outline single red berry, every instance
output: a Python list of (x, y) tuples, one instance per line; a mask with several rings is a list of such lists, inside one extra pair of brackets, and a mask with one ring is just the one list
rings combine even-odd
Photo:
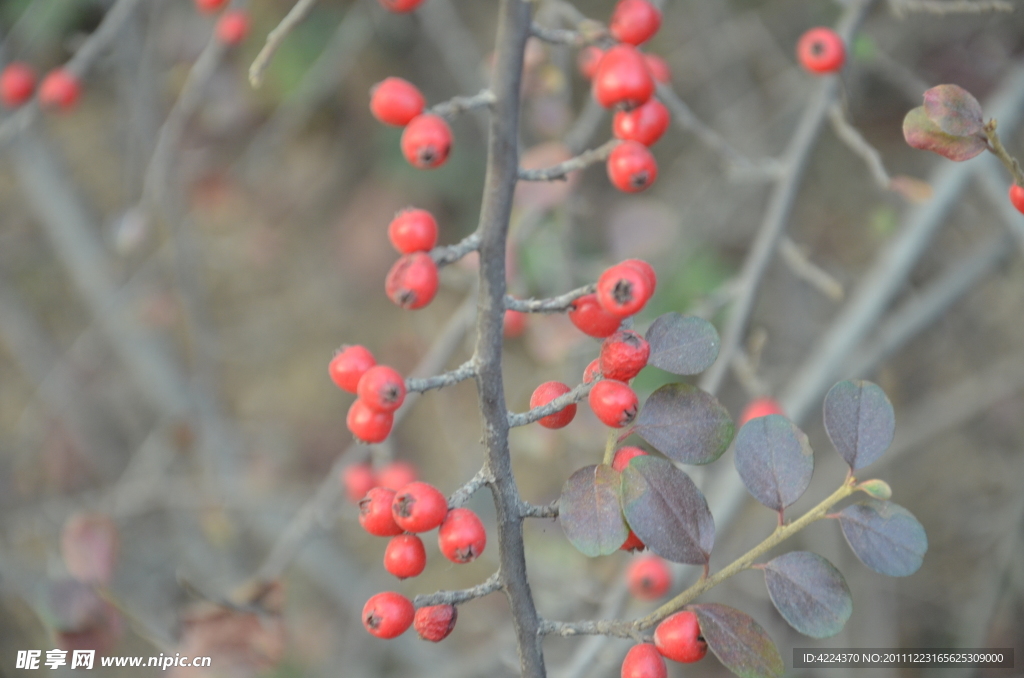
[(503, 323), (503, 335), (507, 338), (515, 338), (520, 336), (525, 332), (528, 316), (528, 314), (511, 309), (507, 309), (504, 314)]
[(357, 388), (357, 395), (367, 406), (380, 412), (394, 412), (404, 401), (406, 393), (405, 381), (397, 371), (387, 365), (377, 365), (366, 371), (359, 381)]
[(768, 397), (762, 397), (751, 401), (744, 409), (739, 418), (738, 425), (741, 427), (752, 419), (754, 419), (774, 414), (784, 415), (785, 414), (778, 402), (772, 398)]
[(656, 628), (654, 634), (655, 645), (662, 656), (677, 662), (690, 663), (698, 661), (704, 657), (707, 651), (707, 644), (701, 635), (697, 615), (691, 611), (685, 610), (676, 613), (663, 620)]
[(457, 608), (452, 605), (440, 605), (423, 607), (415, 611), (414, 628), (422, 639), (434, 642), (439, 642), (448, 636), (454, 628), (457, 618)]
[[(545, 405), (558, 397), (571, 391), (570, 387), (563, 383), (555, 381), (549, 381), (538, 386), (531, 396), (530, 403), (531, 409)], [(552, 429), (557, 429), (567, 426), (574, 418), (578, 407), (574, 403), (553, 414), (544, 417), (538, 420), (539, 425)]]
[(657, 277), (653, 267), (646, 261), (639, 259), (627, 259), (620, 263), (632, 267), (644, 274), (649, 285), (649, 297), (652, 296), (656, 288), (657, 281)]
[(670, 69), (666, 61), (659, 56), (653, 54), (645, 53), (643, 56), (648, 69), (655, 81), (666, 84), (671, 83), (672, 78)]
[(393, 414), (389, 412), (383, 412), (369, 406), (363, 401), (357, 398), (349, 408), (346, 419), (347, 426), (352, 434), (359, 440), (366, 443), (379, 443), (386, 439), (393, 425)]
[(664, 134), (670, 123), (670, 115), (668, 110), (658, 99), (652, 98), (646, 103), (629, 111), (617, 111), (613, 119), (613, 135), (619, 139), (635, 141), (646, 146), (651, 146)]
[(375, 360), (371, 352), (362, 345), (345, 345), (335, 354), (329, 364), (328, 372), (332, 380), (340, 388), (351, 393), (356, 393), (359, 380), (365, 372), (376, 364)]
[(645, 545), (636, 535), (631, 529), (626, 539), (620, 548), (621, 551), (633, 552), (644, 549)]
[(621, 668), (621, 678), (667, 678), (667, 667), (664, 660), (654, 645), (647, 643), (633, 646), (627, 653)]
[(401, 534), (403, 530), (395, 521), (391, 509), (396, 493), (393, 489), (382, 487), (373, 487), (367, 493), (359, 502), (359, 521), (364, 530), (373, 536), (388, 537)]
[(452, 142), (452, 133), (447, 122), (439, 116), (432, 114), (421, 114), (407, 124), (401, 138), (401, 148), (405, 157), (410, 164), (421, 169), (429, 169), (439, 167), (447, 160)]
[(356, 463), (344, 468), (340, 476), (341, 484), (349, 501), (357, 504), (371, 489), (378, 486), (372, 469), (368, 463)]
[(841, 69), (845, 61), (845, 48), (842, 38), (832, 29), (825, 27), (818, 27), (809, 30), (802, 35), (798, 41), (796, 51), (798, 59), (803, 67), (810, 72), (818, 74), (834, 73)]
[(39, 102), (44, 108), (51, 109), (69, 110), (75, 105), (80, 97), (81, 89), (78, 79), (65, 69), (59, 68), (48, 73), (41, 82), (39, 89)]
[(614, 10), (609, 23), (609, 32), (619, 41), (633, 45), (639, 45), (651, 38), (660, 28), (662, 18), (661, 13), (656, 7), (646, 0), (620, 0)]
[(409, 534), (400, 534), (391, 538), (385, 551), (383, 562), (385, 570), (400, 579), (418, 576), (424, 570), (426, 562), (426, 555), (424, 546), (422, 541), (418, 536)]
[(483, 524), (479, 517), (471, 510), (461, 507), (450, 510), (440, 527), (438, 537), (438, 545), (443, 555), (452, 562), (462, 564), (471, 562), (481, 555), (486, 545), (486, 532)]
[(599, 278), (596, 295), (598, 302), (606, 312), (623, 317), (635, 314), (641, 310), (649, 298), (651, 293), (649, 278), (641, 271), (632, 265), (620, 263), (605, 270)]
[(362, 619), (365, 627), (369, 633), (377, 637), (387, 639), (397, 637), (403, 633), (412, 625), (414, 617), (414, 607), (411, 601), (403, 595), (393, 592), (384, 592), (372, 596), (365, 605), (362, 612)]
[(7, 108), (13, 109), (20, 106), (30, 99), (35, 88), (36, 74), (30, 66), (21, 62), (12, 62), (6, 66), (0, 74), (0, 102)]
[(378, 486), (389, 488), (396, 491), (401, 489), (418, 479), (418, 474), (414, 465), (408, 462), (402, 461), (393, 461), (379, 470), (376, 475), (376, 482)]
[(628, 586), (633, 596), (642, 600), (654, 600), (664, 595), (668, 592), (672, 582), (671, 572), (666, 562), (657, 555), (651, 554), (636, 559), (630, 565), (626, 574)]
[(627, 44), (619, 44), (607, 50), (600, 62), (594, 75), (592, 88), (594, 97), (602, 106), (609, 108), (620, 104), (628, 108), (639, 106), (647, 102), (653, 94), (655, 87), (653, 79), (642, 54), (632, 46)]
[(621, 428), (631, 423), (636, 416), (639, 404), (636, 393), (624, 382), (607, 379), (603, 379), (594, 384), (589, 394), (589, 404), (599, 420), (608, 426), (615, 428)]
[(604, 340), (599, 357), (601, 372), (605, 378), (620, 381), (627, 382), (638, 374), (647, 364), (650, 352), (650, 345), (643, 337), (633, 330), (620, 330)]
[(611, 152), (607, 160), (607, 173), (612, 184), (621, 191), (629, 193), (641, 192), (651, 186), (657, 180), (658, 168), (654, 156), (646, 146), (636, 141), (626, 140), (618, 144)]
[(401, 78), (395, 77), (389, 77), (375, 85), (371, 90), (370, 106), (371, 112), (377, 120), (388, 125), (399, 126), (405, 126), (414, 118), (423, 112), (426, 102), (420, 90), (413, 84)]
[(438, 225), (432, 214), (426, 210), (415, 208), (408, 208), (399, 212), (388, 226), (388, 238), (397, 251), (403, 254), (430, 250), (436, 245), (438, 237)]
[(625, 446), (616, 451), (613, 457), (612, 468), (617, 471), (623, 472), (633, 458), (641, 456), (648, 456), (647, 452), (639, 447), (631, 446)]
[(598, 66), (605, 53), (601, 48), (592, 45), (586, 47), (579, 52), (577, 59), (577, 65), (581, 75), (588, 80), (592, 80), (596, 73)]
[(428, 531), (440, 525), (448, 512), (447, 498), (437, 489), (431, 485), (420, 481), (414, 481), (399, 490), (392, 504), (392, 513), (397, 524), (406, 531), (416, 533)]
[(429, 254), (422, 252), (415, 252), (401, 256), (388, 272), (385, 282), (385, 290), (389, 298), (400, 307), (411, 310), (423, 308), (430, 303), (436, 294), (439, 284), (438, 267)]
[(403, 13), (412, 11), (422, 4), (423, 0), (379, 0), (381, 5), (388, 10), (397, 13)]
[(598, 302), (596, 294), (590, 294), (575, 300), (570, 308), (568, 315), (570, 320), (576, 327), (589, 336), (600, 338), (608, 337), (616, 332), (621, 324), (622, 318), (618, 315), (614, 315), (605, 310)]
[(1024, 215), (1024, 187), (1014, 184), (1009, 187), (1009, 198), (1014, 207)]
[(584, 384), (588, 384), (598, 379), (602, 376), (600, 366), (600, 358), (596, 358), (588, 364), (584, 371), (582, 379)]
[(229, 0), (195, 0), (195, 5), (200, 12), (211, 14), (220, 11), (223, 7), (227, 5)]
[(248, 33), (250, 28), (250, 22), (248, 16), (244, 11), (238, 10), (231, 10), (224, 13), (218, 21), (215, 29), (217, 38), (226, 45), (231, 46), (235, 46), (239, 44), (244, 40)]

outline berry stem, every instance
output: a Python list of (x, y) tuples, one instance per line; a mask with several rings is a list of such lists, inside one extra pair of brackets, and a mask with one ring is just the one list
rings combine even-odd
[(508, 426), (512, 428), (527, 425), (537, 421), (544, 417), (562, 410), (568, 405), (576, 403), (586, 398), (595, 382), (585, 384), (580, 384), (567, 393), (554, 399), (545, 405), (537, 407), (522, 413), (507, 413)]
[(507, 309), (528, 313), (557, 313), (566, 311), (579, 298), (595, 292), (597, 284), (591, 284), (554, 297), (538, 300), (534, 299), (522, 300), (509, 296), (505, 296), (505, 305)]
[(613, 149), (621, 142), (613, 138), (596, 148), (585, 151), (570, 159), (546, 168), (536, 169), (518, 169), (518, 179), (525, 181), (549, 181), (566, 179), (568, 174), (574, 171), (581, 170), (593, 164), (607, 160)]
[(502, 588), (500, 569), (494, 573), (482, 583), (470, 588), (451, 591), (440, 591), (430, 594), (416, 596), (413, 601), (415, 608), (446, 604), (457, 605), (487, 595)]
[(1010, 173), (1016, 185), (1024, 187), (1024, 173), (1018, 160), (1014, 157), (1010, 155), (1003, 145), (997, 133), (997, 120), (991, 119), (984, 125), (983, 130), (988, 142), (989, 149), (1004, 165)]
[(406, 389), (408, 393), (420, 393), (453, 385), (474, 377), (476, 373), (476, 366), (473, 361), (469, 360), (453, 370), (429, 377), (416, 379), (412, 378), (406, 380)]

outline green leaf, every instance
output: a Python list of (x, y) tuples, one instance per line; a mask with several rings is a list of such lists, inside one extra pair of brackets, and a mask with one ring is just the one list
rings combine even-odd
[(713, 603), (704, 603), (687, 607), (697, 615), (701, 632), (709, 647), (723, 665), (740, 678), (780, 678), (784, 673), (784, 664), (776, 646), (761, 626), (750, 616), (732, 607)]
[(648, 330), (645, 337), (650, 345), (650, 356), (647, 364), (678, 375), (690, 375), (699, 374), (712, 365), (717, 357), (720, 346), (720, 338), (714, 326), (702, 318), (671, 312), (658, 317)]
[(835, 384), (825, 396), (823, 408), (824, 422), (827, 434), (838, 452), (851, 468), (855, 471), (874, 462), (887, 450), (893, 439), (895, 430), (895, 414), (891, 403), (882, 389), (874, 383), (860, 380), (854, 381), (847, 380)]
[(923, 527), (911, 513), (899, 505), (886, 501), (873, 501), (848, 506), (837, 515), (845, 538), (857, 557), (869, 568), (881, 574), (896, 577), (908, 576), (919, 570), (928, 547), (927, 536)]
[(828, 560), (814, 553), (797, 551), (785, 554), (774, 559), (764, 566), (765, 581), (773, 604), (787, 622), (799, 632), (814, 638), (824, 638), (833, 636), (840, 632), (852, 613), (853, 603), (849, 588), (842, 575)]
[(813, 471), (813, 454), (807, 437), (797, 426), (781, 415), (774, 414), (749, 420), (737, 434), (735, 444), (735, 464), (742, 481), (754, 498), (769, 508), (779, 511), (794, 503), (808, 487)]
[(945, 84), (931, 88), (924, 93), (924, 107), (928, 118), (947, 134), (958, 137), (962, 137), (981, 134), (983, 127), (983, 115), (981, 105), (973, 95), (957, 85)]
[(941, 127), (929, 118), (923, 106), (912, 109), (907, 114), (903, 123), (904, 138), (911, 147), (935, 152), (953, 161), (964, 161), (976, 156), (986, 149), (987, 143), (983, 137), (977, 135), (965, 136), (956, 136), (943, 131)]
[(635, 432), (666, 456), (681, 463), (694, 464), (704, 464), (712, 462), (719, 458), (729, 446), (735, 430), (733, 422), (728, 412), (715, 397), (690, 384), (676, 383), (662, 386), (647, 399), (635, 423)]
[(619, 473), (606, 464), (585, 466), (573, 474), (564, 484), (559, 502), (559, 519), (568, 540), (580, 551), (590, 557), (613, 554), (624, 542), (629, 534), (622, 515), (619, 494), (621, 481)]

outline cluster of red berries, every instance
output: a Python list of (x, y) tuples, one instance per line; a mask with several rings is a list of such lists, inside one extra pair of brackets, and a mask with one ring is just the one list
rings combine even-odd
[(703, 658), (707, 651), (707, 645), (700, 633), (699, 622), (695, 613), (685, 610), (668, 617), (659, 624), (654, 633), (654, 644), (646, 643), (637, 645), (630, 649), (624, 660), (621, 671), (621, 678), (667, 678), (667, 669), (664, 658), (683, 663), (693, 663)]
[(438, 225), (432, 214), (426, 210), (415, 208), (407, 208), (396, 215), (388, 226), (388, 236), (393, 246), (402, 255), (391, 268), (385, 279), (385, 290), (389, 298), (400, 307), (411, 310), (423, 308), (430, 303), (436, 294), (439, 284), (438, 267), (428, 252), (436, 245), (438, 237)]
[[(215, 33), (218, 39), (226, 45), (233, 46), (241, 43), (249, 33), (250, 23), (247, 13), (240, 10), (231, 10), (224, 13), (219, 19), (215, 28)], [(228, 4), (228, 0), (195, 0), (195, 4), (198, 10), (205, 14), (214, 14), (220, 11)]]
[[(49, 72), (40, 83), (38, 96), (40, 105), (46, 110), (68, 110), (74, 107), (81, 95), (81, 88), (78, 78), (64, 68), (58, 68)], [(36, 73), (31, 66), (23, 62), (11, 62), (0, 73), (0, 102), (5, 108), (12, 109), (18, 108), (30, 100), (36, 90)]]
[(796, 49), (797, 57), (800, 63), (807, 71), (817, 74), (828, 74), (837, 72), (843, 67), (846, 57), (845, 46), (841, 37), (832, 29), (825, 27), (816, 27), (805, 32), (798, 41)]
[(370, 106), (372, 114), (381, 122), (393, 126), (404, 127), (400, 144), (404, 156), (410, 164), (421, 169), (431, 169), (441, 166), (447, 160), (452, 144), (452, 132), (446, 121), (440, 116), (424, 112), (426, 104), (425, 99), (417, 87), (404, 79), (390, 76), (372, 88)]
[(377, 365), (372, 353), (361, 345), (348, 345), (341, 348), (330, 362), (328, 368), (328, 374), (338, 387), (358, 396), (349, 409), (346, 419), (347, 426), (356, 438), (367, 443), (379, 443), (386, 439), (393, 425), (393, 413), (403, 404), (406, 394), (405, 379), (394, 369), (385, 365)]

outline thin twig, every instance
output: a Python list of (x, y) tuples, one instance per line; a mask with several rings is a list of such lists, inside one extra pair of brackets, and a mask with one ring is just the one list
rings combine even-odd
[(596, 148), (585, 151), (570, 159), (547, 168), (535, 169), (520, 169), (518, 175), (519, 180), (528, 181), (549, 181), (566, 179), (569, 173), (583, 169), (593, 164), (606, 160), (614, 148), (621, 142), (617, 139), (612, 139)]
[(997, 131), (997, 119), (992, 117), (984, 126), (983, 130), (988, 141), (990, 151), (1000, 160), (1010, 173), (1015, 183), (1019, 186), (1024, 187), (1024, 173), (1019, 162), (1016, 158), (1009, 154), (1003, 145)]
[(493, 481), (493, 476), (485, 464), (473, 477), (449, 496), (448, 501), (448, 505), (449, 509), (458, 508), (467, 502), (479, 489)]
[(275, 28), (268, 33), (265, 44), (251, 65), (249, 71), (250, 85), (257, 90), (262, 84), (265, 71), (278, 48), (285, 38), (309, 13), (317, 0), (298, 0), (292, 8)]
[(466, 589), (451, 591), (440, 591), (432, 594), (415, 596), (413, 603), (416, 608), (438, 605), (457, 605), (496, 592), (502, 588), (500, 570), (491, 575), (487, 580), (476, 586)]
[(439, 266), (447, 265), (458, 261), (471, 252), (479, 250), (481, 239), (479, 230), (467, 236), (461, 241), (452, 245), (437, 247), (431, 250), (430, 254), (435, 263)]
[(520, 514), (523, 518), (556, 518), (559, 514), (559, 505), (557, 501), (544, 505), (535, 505), (524, 501), (521, 503)]
[(588, 96), (582, 110), (572, 125), (563, 137), (563, 141), (573, 154), (578, 154), (585, 150), (590, 141), (596, 133), (607, 113), (607, 109), (600, 105), (592, 96)]
[(577, 403), (588, 395), (595, 382), (580, 384), (570, 391), (552, 400), (546, 404), (518, 414), (508, 413), (508, 426), (512, 428), (524, 426), (537, 421), (542, 418), (560, 411), (570, 405)]
[(891, 178), (884, 166), (880, 154), (845, 117), (842, 105), (836, 101), (829, 110), (829, 117), (836, 135), (853, 151), (865, 161), (876, 184), (884, 190), (891, 190)]
[(533, 22), (531, 26), (531, 35), (542, 41), (552, 44), (568, 45), (574, 47), (580, 47), (586, 44), (585, 39), (580, 32), (570, 29), (549, 28), (538, 24), (537, 22)]
[(779, 252), (783, 260), (793, 273), (813, 286), (830, 299), (837, 302), (842, 300), (844, 295), (843, 286), (832, 276), (808, 259), (804, 251), (789, 236), (782, 236), (779, 245)]
[(507, 309), (527, 313), (557, 313), (567, 311), (575, 301), (582, 297), (593, 293), (596, 289), (596, 284), (589, 284), (558, 296), (544, 299), (533, 299), (523, 300), (506, 295), (505, 304)]
[(922, 12), (941, 15), (953, 13), (967, 13), (972, 14), (992, 12), (1014, 12), (1014, 4), (1003, 0), (890, 0), (890, 5), (898, 15), (908, 12)]
[(474, 363), (471, 359), (453, 370), (429, 377), (414, 379), (406, 379), (406, 390), (410, 393), (416, 392), (421, 393), (430, 390), (442, 388), (456, 384), (474, 377), (476, 372)]
[(435, 105), (430, 108), (428, 112), (445, 118), (451, 119), (466, 111), (474, 110), (491, 106), (495, 100), (494, 95), (489, 89), (484, 89), (475, 95), (467, 96), (456, 96), (444, 102)]

